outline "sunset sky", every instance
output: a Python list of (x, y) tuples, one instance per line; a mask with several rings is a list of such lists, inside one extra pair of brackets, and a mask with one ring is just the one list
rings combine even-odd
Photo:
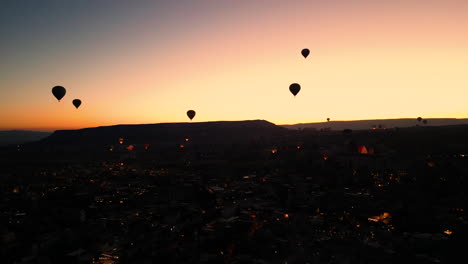
[[(431, 118), (442, 117), (468, 118), (468, 0), (440, 0), (363, 1), (343, 0), (304, 1), (246, 0), (169, 0), (165, 1), (73, 0), (38, 1), (6, 0), (0, 2), (0, 130), (13, 129), (51, 130), (80, 128), (105, 125), (170, 122), (187, 122), (186, 110), (193, 109), (197, 111), (196, 121), (264, 119), (277, 124), (323, 121), (328, 117), (334, 120), (345, 120), (417, 117)], [(67, 95), (59, 103), (50, 93), (55, 84), (67, 88)], [(296, 81), (303, 87), (295, 99), (287, 87)], [(84, 102), (77, 111), (70, 102), (77, 97)], [(302, 48), (309, 48), (311, 53), (306, 60), (299, 54)]]

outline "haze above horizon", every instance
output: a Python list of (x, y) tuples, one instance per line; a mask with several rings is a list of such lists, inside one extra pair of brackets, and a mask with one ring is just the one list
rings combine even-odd
[[(436, 118), (444, 117), (463, 118), (468, 116), (466, 101), (468, 97), (468, 2), (455, 0), (435, 1), (410, 0), (399, 3), (392, 1), (259, 1), (140, 1), (106, 1), (50, 2), (5, 1), (0, 8), (0, 31), (5, 37), (0, 44), (2, 62), (0, 66), (0, 130), (15, 129), (47, 130), (80, 128), (120, 124), (187, 122), (186, 110), (193, 109), (198, 112), (193, 122), (221, 120), (242, 120), (263, 119), (278, 124), (322, 122), (329, 118), (336, 120), (384, 119), (413, 117)], [(65, 86), (67, 93), (60, 103), (50, 94), (54, 85)], [(299, 83), (302, 89), (294, 98), (287, 88), (292, 83)], [(302, 48), (310, 48), (310, 54), (305, 60), (300, 53)], [(83, 102), (79, 109), (74, 108), (71, 101), (78, 98)]]

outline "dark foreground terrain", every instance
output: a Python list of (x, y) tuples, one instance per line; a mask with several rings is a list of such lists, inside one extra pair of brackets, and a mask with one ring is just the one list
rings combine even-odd
[(329, 131), (312, 129), (288, 130), (263, 121), (201, 123), (103, 127), (73, 131), (59, 131), (39, 142), (0, 149), (0, 251), (2, 263), (296, 263), (468, 263), (468, 225), (468, 125), (414, 128)]

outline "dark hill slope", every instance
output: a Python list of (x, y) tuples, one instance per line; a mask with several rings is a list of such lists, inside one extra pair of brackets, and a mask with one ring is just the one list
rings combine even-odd
[(332, 130), (341, 130), (345, 129), (360, 130), (365, 130), (370, 129), (373, 127), (393, 128), (398, 127), (402, 128), (406, 127), (425, 126), (423, 127), (434, 126), (440, 126), (459, 125), (468, 124), (468, 119), (442, 118), (433, 118), (427, 119), (427, 124), (424, 124), (417, 121), (416, 118), (404, 118), (400, 119), (388, 119), (366, 120), (344, 121), (337, 121), (310, 123), (304, 123), (289, 125), (280, 125), (289, 129), (298, 129), (309, 128), (316, 129), (329, 128)]
[(173, 144), (182, 143), (184, 138), (188, 137), (194, 142), (201, 144), (217, 144), (250, 143), (253, 141), (262, 141), (279, 135), (286, 131), (286, 129), (262, 120), (255, 120), (251, 121), (226, 121), (212, 122), (190, 123), (168, 123), (136, 125), (121, 125), (91, 128), (76, 130), (59, 130), (40, 142), (40, 145), (57, 146), (94, 146), (114, 144), (118, 144), (118, 139), (123, 137), (125, 145), (130, 144)]
[(0, 131), (0, 146), (10, 145), (15, 144), (21, 144), (40, 140), (50, 135), (52, 133), (48, 132), (33, 131), (21, 130), (11, 130), (7, 131)]

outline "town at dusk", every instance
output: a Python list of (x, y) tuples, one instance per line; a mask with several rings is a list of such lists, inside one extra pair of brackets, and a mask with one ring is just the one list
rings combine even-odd
[(196, 263), (255, 264), (468, 263), (468, 115), (468, 2), (459, 0), (368, 1), (364, 0), (297, 1), (159, 0), (45, 1), (7, 0), (0, 3), (0, 60), (0, 262), (10, 264), (47, 264)]

